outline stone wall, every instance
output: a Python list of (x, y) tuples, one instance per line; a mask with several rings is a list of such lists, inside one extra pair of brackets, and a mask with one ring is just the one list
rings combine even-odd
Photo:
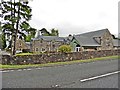
[(30, 49), (30, 46), (25, 43), (26, 42), (20, 39), (17, 39), (16, 44), (16, 50), (21, 51), (25, 49)]
[(100, 46), (101, 50), (109, 50), (113, 49), (113, 38), (109, 31), (105, 31), (107, 32), (105, 33), (104, 34), (101, 38), (101, 48)]
[(64, 45), (64, 42), (60, 41), (53, 41), (55, 40), (51, 41), (40, 40), (42, 39), (38, 40), (36, 40), (32, 41), (32, 52), (45, 52), (49, 51), (47, 52), (53, 51), (57, 51), (58, 48), (62, 45)]
[(0, 60), (0, 63), (5, 64), (21, 64), (19, 65), (28, 64), (41, 64), (53, 62), (60, 62), (67, 61), (80, 60), (89, 59), (99, 57), (109, 56), (118, 55), (120, 54), (120, 51), (118, 50), (103, 50), (101, 51), (86, 51), (80, 52), (64, 53), (53, 53), (49, 54), (51, 53), (47, 54), (33, 55), (17, 56), (12, 57), (7, 55), (3, 55), (2, 58), (2, 63)]

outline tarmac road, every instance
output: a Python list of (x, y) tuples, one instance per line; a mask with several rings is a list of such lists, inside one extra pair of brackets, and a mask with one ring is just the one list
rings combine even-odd
[(119, 72), (118, 67), (118, 60), (106, 60), (102, 61), (98, 61), (89, 63), (76, 64), (60, 66), (49, 67), (35, 68), (21, 70), (17, 70), (3, 71), (2, 74), (2, 87), (5, 88), (118, 88), (118, 76)]

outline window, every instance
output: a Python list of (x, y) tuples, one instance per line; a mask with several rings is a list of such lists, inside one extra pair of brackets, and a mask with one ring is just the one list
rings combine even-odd
[(55, 47), (54, 43), (53, 45), (52, 45), (54, 49)]
[(77, 44), (75, 50), (77, 52), (81, 51), (80, 50), (80, 45)]
[(36, 51), (38, 51), (38, 48), (36, 48)]
[(19, 50), (22, 51), (21, 47)]
[(79, 52), (80, 51), (80, 47), (76, 47), (76, 52)]
[(42, 47), (41, 51), (45, 51), (44, 47), (43, 49)]

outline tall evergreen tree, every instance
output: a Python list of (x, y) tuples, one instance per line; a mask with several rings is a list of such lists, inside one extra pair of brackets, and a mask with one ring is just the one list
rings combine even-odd
[(12, 54), (15, 55), (16, 45), (16, 40), (18, 36), (18, 34), (20, 34), (24, 36), (23, 30), (24, 31), (28, 31), (26, 30), (30, 29), (30, 26), (28, 22), (31, 18), (32, 14), (31, 13), (32, 9), (31, 9), (29, 5), (28, 7), (28, 1), (26, 2), (23, 1), (25, 0), (17, 0), (11, 1), (13, 0), (7, 1), (3, 0), (2, 3), (2, 11), (4, 22), (2, 22), (2, 30), (5, 34), (6, 32), (9, 33), (12, 37), (11, 41), (12, 40), (11, 46), (12, 50)]

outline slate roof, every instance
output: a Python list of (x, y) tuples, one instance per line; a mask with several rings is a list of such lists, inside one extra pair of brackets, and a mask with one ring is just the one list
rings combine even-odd
[(70, 44), (71, 40), (72, 42), (73, 36), (69, 37), (70, 36), (66, 37), (63, 37), (65, 41), (66, 44)]
[(82, 36), (74, 36), (75, 38), (81, 46), (99, 46), (101, 45), (97, 43), (94, 39)]
[(26, 42), (25, 41), (26, 45), (30, 46), (31, 43), (30, 42)]
[(103, 35), (104, 33), (108, 31), (108, 29), (103, 29), (101, 30), (93, 31), (85, 33), (79, 34), (76, 36), (83, 36), (92, 38), (95, 37), (99, 37)]
[(42, 39), (46, 41), (52, 41), (52, 40), (64, 42), (66, 40), (62, 37), (54, 36), (45, 36), (39, 35), (38, 37), (34, 38), (33, 39), (33, 40), (37, 40)]
[(108, 32), (108, 29), (101, 29), (103, 30), (94, 31), (81, 34), (75, 35), (74, 34), (74, 38), (78, 41), (81, 46), (102, 46), (96, 42), (94, 38), (95, 37), (99, 37), (103, 35), (107, 30)]

